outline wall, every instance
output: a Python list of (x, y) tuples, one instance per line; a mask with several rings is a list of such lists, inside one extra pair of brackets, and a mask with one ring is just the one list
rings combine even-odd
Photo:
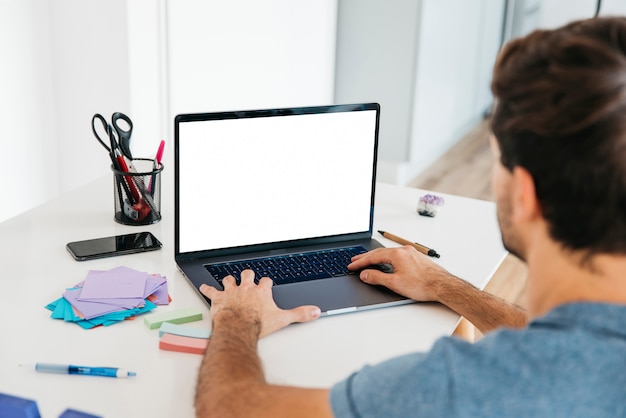
[[(596, 8), (597, 0), (541, 0), (541, 9), (540, 26), (544, 28), (555, 28), (573, 20), (588, 18), (594, 15)], [(600, 16), (617, 15), (626, 15), (626, 1), (622, 0), (601, 0)]]
[(5, 189), (0, 204), (0, 221), (44, 202), (62, 193), (110, 172), (107, 154), (95, 140), (91, 132), (90, 121), (93, 113), (100, 112), (109, 116), (113, 110), (127, 111), (129, 85), (124, 0), (112, 0), (105, 2), (78, 0), (57, 0), (53, 3), (43, 0), (1, 0), (0, 5), (0, 52), (4, 62), (0, 69), (0, 121), (3, 131), (1, 142), (4, 162), (0, 167), (0, 175), (4, 180)]
[[(334, 70), (336, 60), (347, 52), (335, 53), (335, 36), (348, 27), (336, 26), (339, 0), (236, 0), (225, 2), (214, 0), (0, 0), (0, 92), (1, 148), (4, 156), (0, 171), (4, 189), (0, 201), (0, 222), (110, 172), (107, 156), (91, 134), (90, 119), (96, 111), (108, 116), (115, 111), (127, 112), (135, 122), (133, 149), (138, 155), (152, 156), (161, 137), (171, 141), (173, 114), (183, 111), (204, 111), (239, 108), (324, 104), (336, 100)], [(391, 17), (381, 26), (368, 26), (383, 33), (394, 28), (394, 19), (414, 18), (416, 26), (403, 28), (396, 45), (416, 43), (425, 55), (418, 57), (405, 49), (406, 66), (394, 68), (397, 75), (414, 68), (433, 77), (425, 86), (414, 81), (413, 86), (375, 84), (378, 94), (359, 93), (358, 101), (375, 101), (385, 93), (414, 91), (416, 100), (405, 108), (423, 119), (415, 127), (388, 122), (383, 128), (389, 133), (381, 144), (382, 161), (378, 171), (386, 171), (393, 182), (405, 182), (457, 139), (472, 122), (472, 116), (488, 102), (486, 67), (496, 41), (487, 31), (498, 19), (493, 0), (403, 0), (413, 15)], [(540, 27), (555, 27), (570, 20), (592, 16), (596, 0), (542, 0)], [(602, 0), (602, 14), (626, 14), (626, 3), (622, 0)], [(393, 130), (398, 129), (410, 138), (396, 146)], [(373, 68), (392, 67), (389, 63), (368, 60)], [(400, 57), (399, 49), (388, 49), (386, 57)], [(472, 54), (470, 46), (482, 43), (488, 46)], [(463, 46), (460, 56), (449, 53), (455, 46)], [(361, 76), (363, 67), (354, 69), (351, 77)], [(375, 38), (368, 46), (383, 50)], [(181, 45), (180, 39), (190, 37), (194, 42)], [(469, 20), (479, 29), (467, 32)], [(392, 113), (383, 102), (383, 117)], [(391, 8), (398, 0), (388, 0), (384, 6)], [(429, 17), (417, 26), (420, 14)], [(407, 103), (406, 95), (399, 101)]]
[(0, 221), (55, 196), (59, 192), (56, 157), (56, 119), (52, 110), (54, 101), (49, 34), (50, 29), (48, 2), (44, 0), (35, 1), (3, 0), (0, 4), (0, 55), (3, 61), (0, 67), (0, 124), (2, 131), (0, 138), (1, 151), (3, 155), (0, 173), (3, 189), (0, 199)]
[[(132, 148), (135, 155), (153, 157), (160, 138), (165, 138), (171, 147), (173, 114), (184, 111), (208, 111), (227, 108), (326, 104), (332, 100), (336, 11), (336, 0), (261, 0), (205, 1), (183, 0), (54, 0), (0, 0), (0, 53), (4, 59), (0, 71), (0, 122), (3, 126), (2, 151), (9, 156), (0, 167), (5, 186), (0, 203), (0, 221), (40, 204), (62, 193), (110, 173), (108, 155), (91, 134), (91, 116), (97, 112), (109, 117), (115, 110), (127, 113), (134, 121)], [(166, 151), (166, 163), (171, 153)]]
[(417, 2), (413, 0), (339, 0), (335, 102), (374, 101), (381, 103), (380, 149), (378, 171), (378, 180), (405, 185), (451, 146), (473, 124), (479, 120), (490, 103), (489, 80), (491, 68), (500, 45), (504, 0), (424, 0)]
[[(168, 109), (168, 86), (167, 71), (168, 67), (167, 30), (167, 0), (133, 0), (126, 2), (128, 46), (128, 72), (130, 88), (130, 114), (134, 123), (133, 140), (133, 155), (146, 158), (154, 158), (161, 139), (169, 140), (171, 133)], [(169, 169), (168, 158), (163, 162)]]
[(50, 7), (50, 33), (54, 103), (50, 111), (56, 120), (56, 158), (59, 163), (58, 172), (59, 191), (69, 190), (110, 173), (110, 160), (106, 151), (94, 138), (91, 128), (91, 118), (94, 113), (100, 113), (108, 119), (114, 111), (130, 112), (129, 92), (127, 16), (125, 12), (125, 0), (96, 1), (92, 0), (55, 0)]
[(208, 2), (204, 0), (177, 0), (168, 2), (169, 108), (171, 116), (179, 113), (327, 104), (332, 100), (334, 68), (336, 0), (256, 0), (236, 0)]
[(413, 128), (408, 139), (411, 145), (409, 157), (399, 176), (400, 182), (406, 183), (410, 181), (454, 144), (463, 134), (480, 120), (491, 103), (491, 96), (489, 88), (492, 67), (499, 50), (502, 30), (503, 2), (491, 0), (456, 1), (426, 0), (424, 4), (420, 29), (419, 60), (416, 72), (415, 105), (413, 116)]
[(404, 161), (409, 151), (409, 144), (401, 140), (408, 137), (411, 127), (410, 119), (413, 108), (413, 92), (418, 52), (417, 44), (422, 1), (389, 0), (382, 2), (378, 0), (339, 0), (334, 101), (338, 103), (375, 102), (381, 104), (381, 114), (379, 134), (379, 151), (381, 160)]

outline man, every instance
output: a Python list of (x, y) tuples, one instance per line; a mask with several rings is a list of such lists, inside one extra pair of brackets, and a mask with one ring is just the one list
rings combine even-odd
[(224, 280), (224, 292), (205, 285), (202, 290), (212, 301), (213, 335), (198, 376), (196, 406), (197, 416), (241, 417), (320, 416), (362, 417), (449, 416), (626, 416), (626, 190), (626, 18), (601, 18), (574, 23), (553, 31), (538, 31), (506, 45), (495, 66), (491, 88), (498, 102), (492, 118), (494, 164), (492, 180), (504, 246), (528, 263), (528, 313), (479, 290), (453, 276), (411, 248), (380, 249), (355, 257), (349, 267), (355, 270), (386, 261), (394, 267), (393, 274), (365, 269), (359, 276), (366, 283), (381, 284), (418, 301), (438, 301), (463, 315), (487, 335), (474, 345), (454, 338), (440, 338), (429, 352), (405, 355), (359, 371), (329, 390), (274, 386), (266, 383), (256, 350), (257, 340), (294, 322), (310, 321), (320, 316), (319, 308), (307, 306), (285, 311), (276, 307), (271, 298), (271, 279), (265, 278), (256, 286), (251, 271), (242, 272), (242, 283), (238, 287), (232, 277)]

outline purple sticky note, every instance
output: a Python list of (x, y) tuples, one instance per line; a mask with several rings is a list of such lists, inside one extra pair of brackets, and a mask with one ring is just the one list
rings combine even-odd
[(166, 283), (166, 277), (159, 275), (148, 275), (143, 296), (145, 298), (149, 296), (157, 291), (157, 289)]
[(155, 292), (153, 292), (152, 296), (150, 299), (152, 302), (158, 305), (165, 305), (169, 304), (169, 296), (167, 282), (166, 282), (158, 288)]
[(98, 416), (84, 412), (72, 409), (67, 409), (58, 417), (61, 418), (103, 418), (100, 416)]
[(108, 271), (90, 271), (84, 281), (83, 287), (79, 299), (82, 301), (93, 299), (102, 299), (111, 298), (115, 299), (128, 298), (143, 298), (146, 285), (146, 281), (149, 276), (147, 273), (138, 271), (125, 267), (118, 267)]
[(89, 319), (108, 313), (116, 311), (123, 310), (124, 308), (114, 305), (110, 305), (102, 303), (92, 303), (88, 301), (84, 301), (78, 300), (78, 297), (81, 293), (81, 289), (71, 289), (64, 292), (63, 297), (85, 317), (85, 319)]

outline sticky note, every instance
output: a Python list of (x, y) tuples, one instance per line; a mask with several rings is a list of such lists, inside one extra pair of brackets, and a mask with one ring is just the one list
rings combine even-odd
[(152, 314), (145, 317), (144, 320), (145, 325), (150, 329), (155, 329), (160, 327), (162, 323), (167, 322), (179, 324), (201, 320), (202, 318), (202, 312), (196, 308), (185, 308), (183, 309), (173, 310), (165, 312)]
[(188, 337), (165, 333), (161, 337), (159, 341), (159, 348), (162, 350), (172, 351), (195, 354), (204, 354), (208, 345), (210, 340), (207, 339)]
[(80, 300), (99, 300), (109, 298), (136, 298), (143, 299), (148, 273), (138, 271), (122, 266), (106, 271), (100, 271), (92, 270), (88, 272), (83, 284), (80, 296)]
[(0, 393), (0, 418), (40, 418), (40, 415), (37, 404), (35, 401), (5, 394)]
[(194, 327), (176, 324), (168, 322), (161, 323), (159, 330), (159, 337), (163, 336), (165, 333), (182, 336), (194, 338), (202, 338), (206, 339), (210, 337), (211, 331), (210, 329)]

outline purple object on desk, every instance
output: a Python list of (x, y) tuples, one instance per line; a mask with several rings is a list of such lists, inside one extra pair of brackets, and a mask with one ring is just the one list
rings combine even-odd
[(14, 396), (0, 393), (0, 418), (41, 418), (37, 404), (35, 401)]
[(79, 411), (71, 409), (67, 409), (58, 417), (61, 418), (103, 418), (100, 416), (94, 415)]
[(419, 198), (417, 210), (419, 214), (423, 216), (434, 217), (437, 213), (438, 208), (444, 205), (444, 199), (439, 196), (427, 194)]
[(140, 272), (123, 266), (106, 271), (90, 271), (84, 281), (82, 291), (79, 299), (83, 301), (97, 299), (116, 298), (114, 299), (127, 298), (132, 299), (139, 298), (143, 299), (144, 295), (146, 281), (148, 274), (144, 272)]

